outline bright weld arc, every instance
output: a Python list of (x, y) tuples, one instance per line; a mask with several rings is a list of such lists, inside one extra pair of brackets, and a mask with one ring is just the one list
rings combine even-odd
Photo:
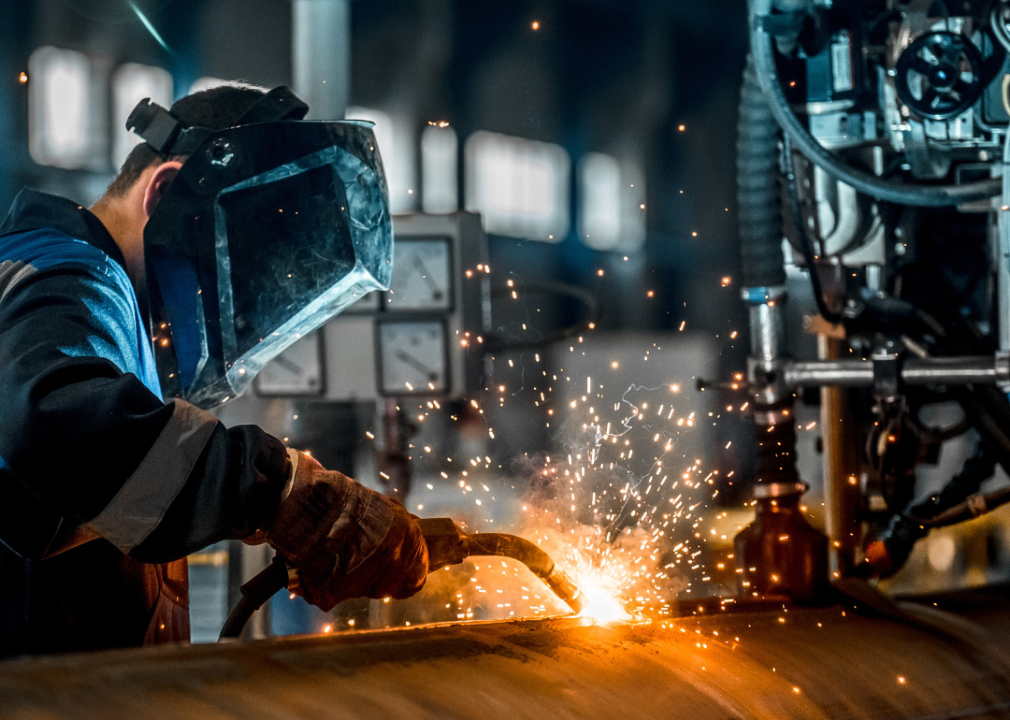
[[(585, 377), (585, 396), (579, 395), (581, 402), (571, 404), (588, 410), (592, 421), (582, 425), (583, 429), (593, 429), (596, 445), (574, 459), (569, 454), (566, 466), (547, 457), (543, 475), (567, 480), (574, 487), (586, 477), (586, 469), (595, 470), (617, 457), (601, 458), (601, 450), (618, 451), (623, 462), (630, 461), (634, 452), (647, 449), (631, 439), (618, 440), (632, 431), (642, 429), (635, 422), (665, 420), (671, 425), (660, 433), (649, 428), (649, 438), (661, 446), (648, 471), (642, 475), (634, 474), (618, 495), (616, 486), (607, 501), (620, 500), (618, 508), (606, 516), (606, 521), (595, 519), (593, 525), (573, 524), (565, 520), (568, 510), (567, 497), (562, 512), (555, 514), (539, 510), (549, 517), (538, 517), (541, 530), (548, 528), (552, 535), (550, 543), (545, 532), (527, 536), (552, 556), (581, 591), (582, 616), (603, 622), (644, 617), (646, 609), (669, 616), (671, 604), (682, 591), (691, 592), (690, 577), (705, 582), (712, 580), (710, 571), (695, 561), (707, 542), (707, 536), (718, 534), (699, 507), (719, 494), (713, 487), (715, 471), (705, 474), (700, 459), (690, 460), (683, 472), (663, 465), (674, 446), (675, 436), (695, 425), (696, 412), (674, 414), (677, 408), (658, 403), (658, 410), (648, 408), (648, 402), (632, 402), (628, 396), (633, 391), (653, 392), (661, 389), (675, 394), (680, 391), (678, 383), (652, 388), (631, 385), (613, 409), (627, 408), (618, 419), (621, 432), (611, 433), (612, 422), (595, 417), (595, 405), (606, 406), (602, 394), (594, 397), (592, 379)], [(630, 529), (637, 533), (634, 546), (620, 547), (614, 543), (618, 519), (630, 516), (635, 520)], [(680, 541), (673, 548), (674, 528), (690, 522), (688, 537), (675, 537)], [(524, 596), (535, 614), (547, 610), (539, 594), (536, 601)], [(458, 483), (464, 496), (474, 490), (464, 479)], [(676, 581), (680, 589), (658, 584), (659, 579)], [(470, 461), (471, 471), (478, 472), (483, 460)], [(644, 498), (663, 486), (674, 498), (657, 491), (649, 497), (650, 505)], [(461, 605), (458, 617), (473, 617), (472, 607), (464, 613)], [(579, 388), (578, 379), (565, 377), (563, 381)], [(488, 490), (475, 475), (468, 479)], [(671, 534), (665, 545), (658, 540), (667, 533)], [(471, 407), (481, 410), (477, 400), (470, 399)], [(647, 458), (650, 454), (639, 452), (634, 459)], [(597, 493), (593, 492), (592, 508), (598, 504)], [(700, 571), (695, 578), (684, 567)], [(661, 402), (668, 403), (673, 397), (666, 394)], [(478, 593), (488, 593), (486, 589), (477, 584)], [(656, 555), (664, 555), (663, 565), (657, 561)], [(709, 494), (704, 497), (697, 493), (700, 488)], [(500, 603), (498, 608), (511, 607), (509, 603)], [(572, 537), (576, 529), (584, 535)], [(577, 512), (574, 502), (570, 512)], [(651, 584), (642, 579), (652, 577)], [(540, 392), (541, 400), (549, 400)], [(667, 562), (671, 553), (675, 560)], [(482, 501), (474, 498), (476, 506)], [(746, 410), (746, 402), (739, 410)], [(492, 460), (486, 458), (488, 468)]]

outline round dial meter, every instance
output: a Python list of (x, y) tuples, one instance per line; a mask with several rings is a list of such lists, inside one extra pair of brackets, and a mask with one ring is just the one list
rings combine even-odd
[(382, 322), (378, 324), (377, 340), (379, 348), (379, 388), (384, 395), (433, 394), (445, 392), (448, 386), (447, 352), (445, 324), (438, 320), (425, 321), (397, 322)]
[(450, 244), (446, 238), (413, 239), (397, 240), (394, 244), (394, 255), (391, 291), (386, 294), (385, 309), (399, 311), (427, 310), (444, 311), (452, 307), (452, 294)]

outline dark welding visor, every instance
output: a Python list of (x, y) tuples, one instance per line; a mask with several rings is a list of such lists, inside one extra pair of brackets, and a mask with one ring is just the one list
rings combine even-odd
[[(179, 397), (206, 409), (242, 393), (262, 367), (296, 340), (314, 330), (369, 291), (388, 288), (392, 267), (392, 231), (387, 188), (378, 150), (370, 123), (283, 121), (241, 125), (223, 131), (206, 133), (171, 183), (145, 227), (145, 254), (156, 360), (165, 398)], [(176, 128), (177, 138), (195, 137)]]

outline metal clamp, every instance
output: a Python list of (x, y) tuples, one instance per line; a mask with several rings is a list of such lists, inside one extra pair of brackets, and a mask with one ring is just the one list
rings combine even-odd
[(873, 353), (871, 357), (873, 373), (873, 393), (880, 398), (892, 398), (897, 396), (901, 377), (901, 367), (900, 357), (892, 351), (881, 350)]
[(774, 482), (756, 483), (753, 487), (753, 497), (760, 500), (787, 497), (797, 495), (801, 495), (808, 491), (810, 486), (805, 482), (800, 481), (796, 482)]
[(995, 381), (996, 385), (1002, 390), (1006, 391), (1010, 390), (1010, 350), (998, 350), (995, 354), (994, 359)]

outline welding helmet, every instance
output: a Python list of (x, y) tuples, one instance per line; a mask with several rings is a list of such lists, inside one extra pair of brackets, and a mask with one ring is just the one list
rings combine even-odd
[(254, 377), (272, 358), (371, 290), (388, 289), (392, 267), (392, 227), (384, 171), (370, 123), (303, 121), (307, 106), (284, 86), (266, 93), (232, 128), (219, 131), (186, 125), (168, 111), (145, 99), (133, 110), (126, 125), (163, 156), (188, 155), (146, 224), (144, 235), (146, 274), (156, 362), (165, 399), (179, 397), (206, 409), (244, 392)]

